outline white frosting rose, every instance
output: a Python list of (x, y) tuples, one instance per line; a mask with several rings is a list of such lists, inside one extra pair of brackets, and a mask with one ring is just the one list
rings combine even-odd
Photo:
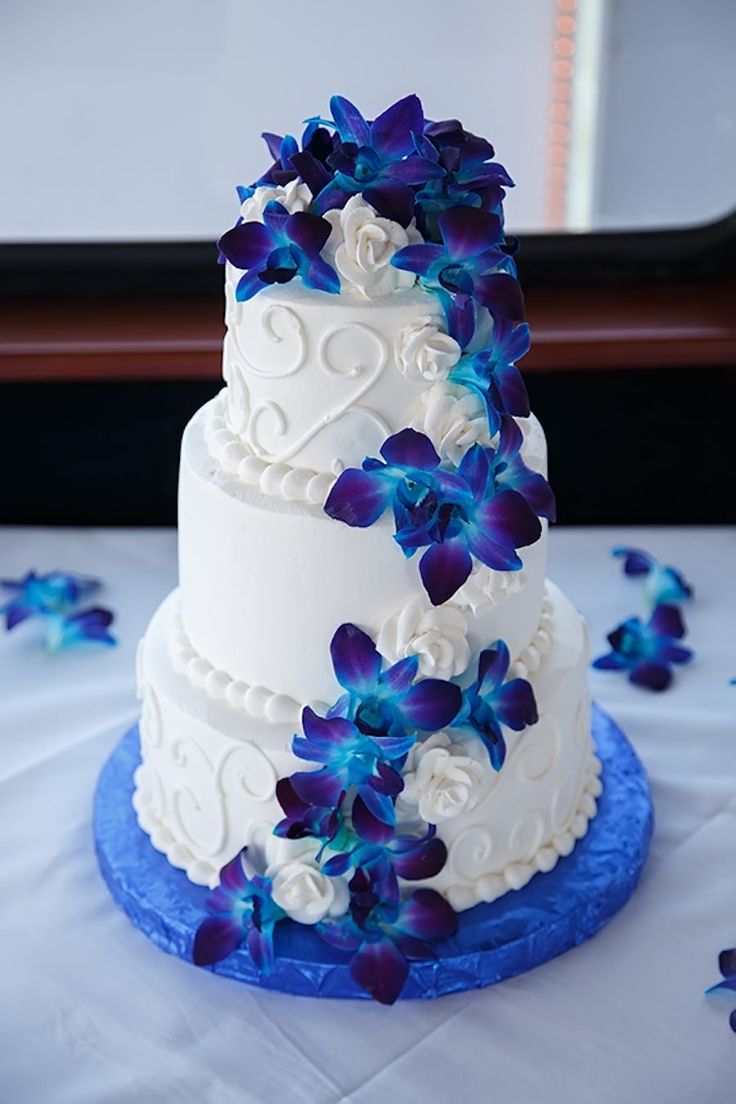
[(526, 580), (524, 571), (508, 572), (496, 571), (478, 562), (466, 581), (453, 597), (453, 602), (462, 608), (470, 608), (474, 614), (488, 605), (494, 605), (506, 596), (519, 590)]
[(291, 860), (280, 866), (270, 866), (265, 873), (272, 881), (272, 898), (294, 921), (309, 925), (316, 924), (329, 915), (335, 916), (344, 912), (348, 902), (348, 890), (343, 880), (325, 875), (314, 864), (301, 860)]
[(482, 764), (466, 754), (464, 746), (452, 744), (449, 734), (443, 731), (431, 735), (425, 742), (414, 746), (407, 761), (407, 769), (404, 774), (404, 789), (400, 797), (404, 804), (416, 806), (420, 817), (428, 823), (433, 824), (455, 817), (472, 809), (479, 798), (486, 773)]
[(446, 679), (461, 674), (469, 665), (471, 654), (467, 636), (467, 620), (460, 610), (449, 605), (433, 607), (421, 595), (412, 600), (382, 626), (377, 642), (378, 651), (390, 661), (396, 661), (415, 654), (419, 659), (419, 674), (423, 677), (432, 677)]
[(341, 275), (343, 289), (353, 289), (366, 298), (373, 298), (389, 294), (400, 289), (412, 287), (416, 280), (415, 274), (394, 268), (390, 262), (395, 253), (409, 244), (423, 241), (413, 224), (406, 230), (398, 223), (378, 215), (373, 207), (364, 201), (359, 194), (350, 198), (343, 209), (328, 211), (324, 217), (332, 224), (332, 231), (323, 253)]
[(432, 382), (446, 379), (451, 369), (459, 361), (462, 351), (458, 342), (447, 333), (439, 329), (430, 316), (420, 316), (402, 330), (397, 339), (397, 360), (400, 371), (408, 378), (418, 380), (422, 379)]
[(480, 397), (462, 386), (449, 383), (437, 383), (422, 394), (420, 408), (412, 422), (412, 426), (429, 437), (443, 457), (458, 465), (464, 454), (474, 444), (490, 445), (486, 410)]
[(272, 201), (276, 201), (282, 204), (290, 214), (308, 209), (312, 198), (311, 192), (307, 185), (298, 180), (294, 180), (283, 186), (276, 186), (266, 185), (257, 187), (253, 195), (242, 202), (241, 209), (241, 216), (244, 221), (263, 221), (263, 212), (267, 204)]

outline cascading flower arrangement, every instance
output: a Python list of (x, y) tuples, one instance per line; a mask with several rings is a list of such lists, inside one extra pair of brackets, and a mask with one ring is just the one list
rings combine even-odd
[[(414, 282), (440, 302), (446, 321), (447, 381), (481, 398), (488, 425), (487, 441), (469, 445), (454, 462), (442, 458), (427, 435), (406, 427), (384, 440), (379, 456), (341, 473), (324, 504), (328, 516), (359, 529), (374, 525), (388, 509), (394, 514), (395, 540), (407, 558), (421, 549), (419, 576), (433, 606), (447, 602), (467, 580), (476, 561), (501, 572), (521, 570), (519, 551), (540, 539), (542, 518), (555, 520), (555, 499), (545, 477), (527, 467), (521, 455), (523, 437), (515, 418), (530, 415), (528, 396), (516, 363), (529, 349), (530, 338), (514, 261), (517, 244), (504, 234), (502, 202), (512, 181), (488, 142), (465, 130), (457, 120), (427, 121), (419, 97), (410, 94), (370, 121), (345, 97), (332, 97), (330, 119), (308, 119), (300, 145), (293, 136), (264, 135), (273, 163), (253, 185), (238, 189), (243, 211), (238, 223), (219, 240), (220, 257), (241, 271), (235, 299), (247, 300), (268, 286), (300, 279), (307, 287), (335, 294), (353, 274), (334, 241), (350, 219), (367, 219), (391, 244), (375, 288), (404, 289)], [(348, 906), (336, 915), (324, 909), (309, 918), (324, 941), (350, 955), (350, 973), (356, 984), (381, 1003), (392, 1004), (404, 988), (411, 960), (435, 957), (432, 944), (456, 932), (458, 917), (438, 891), (424, 887), (407, 892), (413, 881), (432, 879), (444, 867), (447, 849), (428, 820), (422, 834), (404, 834), (396, 816), (407, 760), (415, 745), (443, 729), (480, 738), (493, 770), (501, 770), (506, 754), (504, 728), (519, 732), (539, 719), (531, 683), (509, 675), (509, 653), (504, 641), (496, 641), (479, 655), (477, 679), (463, 688), (455, 681), (419, 677), (419, 658), (413, 654), (387, 667), (372, 639), (356, 625), (344, 624), (333, 635), (330, 654), (342, 695), (323, 716), (306, 706), (292, 744), (293, 755), (312, 766), (280, 779), (275, 792), (283, 814), (273, 833), (282, 839), (309, 841), (311, 877), (347, 883)], [(253, 871), (246, 853), (227, 864), (195, 939), (193, 959), (210, 966), (245, 943), (256, 965), (265, 972), (273, 968), (275, 928), (288, 917), (275, 880)]]
[[(433, 958), (432, 942), (449, 937), (457, 930), (457, 915), (437, 891), (425, 887), (402, 893), (402, 883), (430, 879), (442, 870), (448, 852), (430, 823), (423, 835), (403, 835), (396, 821), (396, 801), (405, 786), (401, 772), (411, 748), (425, 734), (449, 727), (479, 734), (496, 771), (502, 767), (505, 750), (501, 725), (517, 731), (538, 720), (531, 684), (520, 678), (508, 679), (509, 654), (502, 641), (480, 654), (478, 679), (464, 691), (454, 682), (431, 678), (417, 679), (418, 659), (412, 655), (386, 668), (372, 639), (354, 624), (340, 625), (330, 645), (334, 671), (344, 692), (323, 718), (306, 706), (302, 715), (302, 735), (295, 735), (291, 746), (295, 756), (314, 766), (279, 780), (276, 794), (284, 814), (273, 833), (287, 840), (312, 840), (316, 848), (314, 871), (331, 879), (348, 879), (349, 907), (340, 915), (317, 918), (316, 931), (326, 942), (350, 955), (350, 972), (354, 982), (381, 1003), (393, 1004), (404, 988), (411, 960)], [(266, 973), (273, 967), (275, 928), (288, 914), (275, 899), (272, 878), (249, 871), (246, 851), (223, 868), (220, 884), (207, 900), (208, 915), (199, 926), (193, 946), (193, 961), (200, 965), (212, 965), (245, 943), (257, 967)]]

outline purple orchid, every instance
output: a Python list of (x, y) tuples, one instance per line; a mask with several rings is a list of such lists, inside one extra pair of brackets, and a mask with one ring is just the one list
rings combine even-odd
[[(439, 679), (425, 678), (415, 682), (418, 671), (418, 656), (409, 656), (383, 671), (383, 660), (370, 637), (355, 625), (347, 623), (339, 627), (331, 641), (331, 656), (337, 680), (346, 692), (330, 711), (330, 716), (350, 718), (360, 732), (375, 739), (382, 749), (390, 741), (397, 741), (396, 747), (404, 748), (407, 733), (418, 730), (433, 732), (448, 724), (461, 706), (460, 689), (452, 683)], [(406, 754), (414, 741), (413, 737), (401, 754)]]
[(449, 332), (464, 349), (469, 345), (475, 330), (475, 303), (485, 306), (494, 317), (520, 321), (524, 318), (523, 298), (511, 254), (514, 248), (504, 240), (501, 218), (498, 214), (463, 206), (450, 208), (438, 217), (438, 225), (443, 244), (428, 242), (406, 246), (392, 257), (391, 264), (400, 269), (416, 273), (422, 286), (439, 297), (446, 315)]
[(300, 176), (309, 187), (314, 196), (331, 180), (332, 173), (327, 166), (327, 159), (334, 150), (337, 144), (336, 137), (324, 127), (315, 122), (309, 122), (303, 134), (301, 151), (295, 138), (289, 134), (283, 137), (267, 132), (261, 134), (274, 160), (272, 165), (258, 180), (254, 186), (284, 186)]
[(256, 967), (265, 973), (270, 972), (274, 959), (273, 937), (275, 925), (287, 915), (271, 898), (271, 879), (260, 875), (247, 876), (243, 866), (244, 850), (223, 868), (220, 874), (220, 883), (207, 899), (206, 906), (210, 915), (199, 926), (195, 935), (192, 954), (193, 964), (202, 966), (211, 965), (227, 957), (244, 941)]
[(99, 589), (100, 584), (97, 580), (80, 576), (67, 572), (55, 571), (45, 575), (39, 575), (32, 570), (19, 580), (0, 579), (0, 586), (11, 592), (12, 596), (8, 602), (0, 606), (0, 613), (5, 615), (6, 629), (10, 630), (27, 619), (37, 615), (63, 614), (69, 611), (80, 601)]
[(507, 678), (510, 661), (508, 646), (500, 640), (480, 654), (477, 680), (464, 691), (462, 708), (452, 726), (458, 728), (470, 728), (476, 732), (486, 746), (493, 769), (499, 771), (503, 765), (506, 754), (506, 745), (503, 734), (502, 725), (516, 732), (538, 722), (538, 712), (532, 685), (523, 678)]
[(627, 670), (629, 682), (652, 690), (661, 691), (667, 689), (672, 680), (672, 665), (688, 663), (692, 658), (692, 651), (679, 643), (686, 631), (679, 609), (673, 605), (661, 605), (656, 607), (646, 625), (637, 617), (627, 619), (607, 636), (612, 649), (610, 653), (599, 657), (592, 663), (596, 669)]
[(320, 841), (324, 847), (335, 839), (343, 830), (343, 820), (341, 808), (344, 794), (340, 793), (337, 803), (333, 806), (314, 805), (300, 796), (296, 791), (290, 778), (286, 777), (279, 780), (276, 787), (276, 797), (285, 815), (274, 829), (274, 834), (283, 838), (294, 839), (313, 838)]
[(625, 575), (644, 579), (646, 596), (653, 607), (664, 604), (677, 604), (692, 597), (693, 589), (680, 571), (669, 565), (662, 565), (653, 556), (642, 550), (629, 547), (617, 547), (611, 552), (614, 557), (623, 559), (623, 567)]
[[(409, 95), (395, 103), (371, 122), (367, 121), (356, 107), (344, 97), (334, 95), (329, 103), (333, 118), (327, 125), (335, 127), (340, 143), (326, 160), (335, 175), (315, 197), (314, 208), (320, 215), (331, 209), (343, 207), (351, 196), (360, 193), (382, 216), (395, 220), (406, 228), (414, 214), (414, 186), (422, 184), (435, 177), (443, 177), (445, 171), (436, 160), (419, 155), (415, 150), (414, 136), (422, 134), (425, 124), (422, 103), (416, 95)], [(304, 176), (302, 162), (298, 157), (295, 162)]]
[(65, 615), (57, 613), (45, 615), (45, 645), (48, 651), (55, 652), (69, 646), (84, 642), (93, 642), (113, 646), (117, 645), (117, 639), (109, 632), (109, 627), (114, 619), (114, 614), (109, 610), (100, 607), (96, 607)]
[(500, 427), (503, 414), (520, 417), (528, 417), (530, 413), (528, 393), (522, 377), (515, 362), (527, 353), (531, 343), (529, 326), (525, 323), (514, 325), (509, 319), (499, 318), (494, 322), (492, 340), (490, 345), (474, 353), (465, 353), (450, 372), (449, 381), (466, 387), (480, 396), (486, 408), (490, 435), (494, 436)]
[(271, 200), (263, 211), (263, 222), (253, 221), (241, 222), (223, 235), (218, 244), (221, 254), (237, 268), (245, 271), (236, 288), (236, 298), (240, 301), (248, 300), (267, 285), (287, 283), (298, 275), (307, 287), (337, 294), (341, 287), (336, 271), (319, 255), (331, 231), (329, 221), (307, 212), (296, 212), (290, 215), (283, 205)]
[(404, 902), (383, 902), (365, 871), (358, 870), (350, 881), (351, 912), (340, 920), (320, 923), (317, 929), (322, 938), (332, 946), (352, 954), (350, 973), (357, 985), (382, 1004), (392, 1005), (401, 993), (409, 973), (409, 960), (434, 958), (434, 952), (427, 941), (451, 937), (457, 931), (458, 919), (450, 905), (435, 890), (418, 889)]
[(395, 539), (406, 556), (412, 556), (419, 548), (429, 546), (420, 561), (420, 576), (432, 603), (438, 606), (453, 596), (472, 571), (473, 556), (494, 570), (515, 571), (523, 565), (516, 549), (533, 544), (541, 534), (540, 516), (554, 518), (554, 497), (544, 477), (527, 469), (520, 455), (522, 433), (512, 418), (503, 418), (498, 449), (472, 446), (454, 472), (440, 469), (440, 459), (429, 438), (409, 428), (389, 438), (380, 449), (383, 461), (367, 457), (361, 469), (348, 469), (339, 476), (324, 506), (328, 515), (353, 526), (366, 527), (374, 524), (387, 508), (392, 507), (396, 526)]
[(403, 787), (401, 775), (393, 764), (405, 758), (415, 739), (403, 733), (378, 739), (364, 733), (351, 721), (342, 716), (319, 717), (309, 706), (302, 711), (303, 736), (295, 736), (291, 747), (297, 757), (320, 765), (321, 769), (295, 773), (289, 779), (290, 787), (299, 799), (320, 811), (314, 815), (315, 821), (327, 828), (329, 821), (324, 819), (329, 809), (338, 810), (347, 791), (353, 787), (356, 793), (354, 805), (366, 810), (366, 815), (377, 819), (387, 825), (393, 825), (395, 821), (394, 800)]
[(331, 849), (335, 852), (322, 868), (322, 872), (329, 876), (342, 876), (350, 870), (364, 870), (382, 899), (399, 901), (398, 878), (417, 881), (432, 877), (440, 872), (447, 858), (446, 846), (436, 835), (436, 827), (431, 824), (423, 837), (395, 836), (392, 829), (357, 814), (353, 810), (353, 833), (348, 832), (340, 842), (342, 851), (335, 844)]
[[(719, 991), (727, 991), (736, 992), (736, 947), (721, 951), (719, 958), (719, 967), (723, 980), (706, 990), (707, 995)], [(736, 1008), (730, 1013), (729, 1022), (732, 1031), (736, 1032)]]
[(417, 191), (415, 198), (417, 225), (425, 240), (440, 241), (438, 221), (440, 215), (449, 208), (460, 206), (477, 207), (500, 215), (506, 188), (514, 185), (505, 168), (492, 160), (494, 153), (493, 147), (486, 140), (466, 131), (458, 120), (451, 119), (426, 124), (424, 135), (416, 139), (417, 153), (439, 163), (445, 172), (440, 179), (433, 178)]

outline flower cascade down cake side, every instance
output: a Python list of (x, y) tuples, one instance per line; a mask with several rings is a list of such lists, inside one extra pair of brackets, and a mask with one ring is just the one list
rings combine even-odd
[(489, 144), (452, 120), (431, 123), (412, 94), (369, 121), (344, 97), (332, 97), (330, 118), (308, 121), (301, 141), (264, 134), (274, 163), (252, 186), (239, 188), (240, 218), (218, 243), (225, 276), (224, 389), (192, 417), (182, 441), (179, 508), (180, 587), (156, 611), (139, 649), (141, 756), (134, 802), (140, 826), (189, 880), (216, 889), (194, 945), (194, 961), (210, 964), (243, 944), (263, 971), (273, 962), (275, 926), (285, 920), (306, 924), (348, 955), (355, 983), (386, 1004), (398, 997), (412, 958), (432, 953), (431, 942), (453, 934), (459, 912), (519, 888), (571, 852), (596, 812), (600, 767), (591, 742), (586, 627), (566, 597), (545, 578), (548, 522), (555, 519), (543, 430), (532, 414), (517, 362), (531, 345), (514, 260), (516, 245), (504, 232), (502, 201), (511, 180)]

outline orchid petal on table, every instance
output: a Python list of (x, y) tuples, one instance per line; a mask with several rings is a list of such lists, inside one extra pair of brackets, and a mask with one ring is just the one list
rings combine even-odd
[(680, 571), (672, 566), (660, 564), (655, 557), (643, 550), (629, 547), (618, 547), (612, 550), (612, 555), (623, 560), (624, 573), (628, 576), (643, 579), (647, 598), (653, 607), (664, 604), (676, 604), (691, 598), (693, 594), (693, 588)]
[(523, 565), (517, 550), (535, 542), (541, 534), (540, 516), (554, 518), (554, 497), (544, 477), (527, 469), (520, 454), (523, 435), (512, 418), (503, 418), (498, 448), (472, 447), (453, 471), (440, 467), (440, 458), (427, 436), (408, 428), (387, 439), (380, 450), (383, 460), (366, 458), (361, 469), (348, 469), (339, 476), (324, 506), (328, 515), (353, 526), (366, 527), (374, 524), (389, 506), (394, 511), (395, 539), (407, 557), (427, 546), (420, 562), (420, 575), (432, 603), (437, 606), (451, 598), (467, 579), (473, 567), (473, 556), (497, 571), (516, 571)]
[(299, 276), (307, 287), (337, 294), (340, 289), (339, 277), (333, 268), (319, 255), (332, 230), (329, 222), (315, 215), (300, 210), (290, 215), (285, 207), (276, 201), (270, 201), (263, 211), (263, 222), (255, 221), (242, 222), (225, 233), (218, 243), (222, 255), (236, 267), (244, 272), (236, 287), (236, 299), (242, 302), (249, 299), (269, 285), (286, 283)]
[(658, 605), (646, 624), (638, 617), (628, 618), (607, 636), (612, 651), (594, 660), (593, 665), (596, 669), (611, 670), (627, 670), (630, 683), (660, 692), (668, 688), (672, 680), (672, 666), (688, 663), (692, 658), (693, 652), (679, 642), (684, 636), (686, 631), (680, 611), (675, 605)]
[(207, 899), (206, 906), (210, 914), (198, 927), (193, 944), (192, 959), (196, 965), (211, 965), (225, 958), (244, 942), (257, 968), (268, 974), (272, 968), (274, 959), (274, 926), (288, 915), (273, 900), (271, 894), (271, 879), (259, 874), (247, 875), (242, 862), (247, 856), (247, 848), (223, 868), (220, 875), (220, 883)]
[[(362, 194), (367, 202), (382, 216), (394, 220), (406, 228), (414, 215), (414, 186), (444, 175), (442, 167), (432, 159), (420, 155), (415, 151), (414, 135), (423, 133), (424, 117), (421, 101), (416, 95), (409, 95), (392, 105), (371, 122), (367, 121), (355, 106), (342, 96), (333, 96), (330, 103), (333, 118), (326, 124), (335, 128), (340, 142), (326, 160), (335, 175), (315, 196), (314, 209), (319, 215), (343, 206), (352, 195)], [(302, 166), (298, 157), (295, 164)]]
[(462, 385), (479, 395), (485, 405), (490, 437), (494, 436), (499, 429), (503, 414), (527, 418), (530, 413), (529, 399), (525, 384), (515, 362), (528, 352), (531, 343), (529, 326), (525, 323), (516, 325), (508, 319), (498, 318), (494, 324), (491, 344), (472, 354), (466, 353), (449, 372), (449, 382)]
[(53, 653), (70, 646), (85, 642), (93, 642), (113, 646), (117, 644), (116, 638), (110, 633), (109, 628), (115, 616), (110, 610), (99, 607), (95, 607), (66, 615), (53, 613), (45, 615), (45, 647)]
[[(720, 951), (719, 960), (719, 967), (723, 980), (706, 990), (707, 994), (722, 991), (736, 992), (736, 947)], [(729, 1022), (732, 1031), (736, 1032), (736, 1008), (730, 1013)]]
[(0, 613), (5, 615), (6, 629), (10, 630), (30, 617), (51, 614), (64, 614), (72, 610), (79, 601), (97, 591), (101, 585), (98, 580), (77, 575), (69, 572), (56, 571), (41, 576), (31, 569), (23, 578), (17, 580), (5, 579), (0, 581), (0, 586), (11, 592), (12, 596), (9, 601), (0, 606)]
[(419, 889), (402, 902), (384, 902), (366, 873), (359, 869), (350, 881), (351, 913), (336, 921), (320, 923), (317, 929), (322, 938), (332, 946), (352, 954), (350, 972), (354, 981), (380, 1003), (392, 1005), (401, 993), (409, 973), (409, 960), (434, 958), (434, 952), (428, 941), (450, 937), (457, 931), (458, 919), (451, 907), (437, 892), (429, 889)]
[(393, 256), (390, 263), (398, 268), (416, 273), (422, 286), (438, 296), (445, 312), (449, 333), (465, 349), (474, 336), (476, 320), (476, 304), (486, 307), (494, 317), (520, 321), (524, 318), (523, 299), (512, 256), (513, 248), (504, 238), (500, 215), (470, 207), (452, 207), (439, 216), (438, 225), (443, 244), (430, 242), (408, 245)]
[(532, 685), (526, 680), (519, 677), (508, 679), (510, 656), (506, 643), (500, 640), (480, 654), (477, 680), (464, 691), (462, 708), (453, 724), (453, 728), (471, 728), (480, 738), (486, 747), (493, 769), (499, 772), (505, 760), (506, 745), (503, 733), (503, 726), (518, 732), (538, 722), (538, 712)]

